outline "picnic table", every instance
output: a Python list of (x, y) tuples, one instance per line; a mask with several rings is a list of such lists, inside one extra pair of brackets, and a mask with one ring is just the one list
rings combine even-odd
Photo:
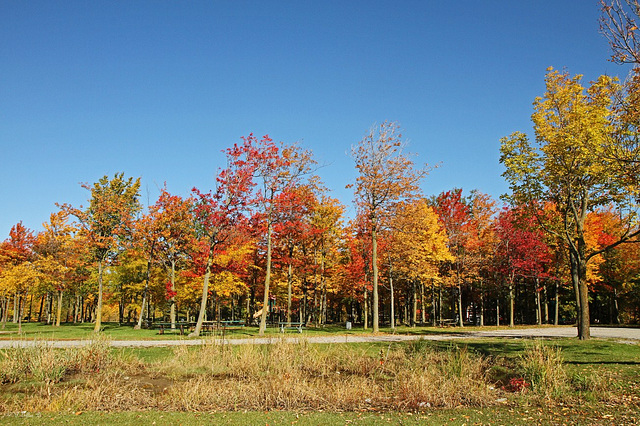
[(298, 330), (299, 333), (302, 333), (302, 330), (305, 326), (303, 322), (288, 322), (284, 321), (286, 322), (279, 322), (279, 328), (281, 333), (283, 333), (288, 329), (294, 329)]
[(195, 324), (191, 322), (176, 322), (174, 327), (172, 329), (172, 323), (168, 322), (161, 322), (159, 323), (155, 323), (155, 325), (159, 330), (159, 334), (163, 335), (167, 333), (178, 333), (183, 336), (186, 332), (191, 331)]
[(455, 319), (440, 319), (438, 322), (440, 327), (445, 326), (453, 326), (457, 325), (458, 321)]

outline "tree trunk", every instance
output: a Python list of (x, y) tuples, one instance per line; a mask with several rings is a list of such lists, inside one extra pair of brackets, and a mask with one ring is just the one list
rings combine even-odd
[(576, 299), (576, 321), (579, 333), (580, 327), (581, 314), (580, 316), (581, 309), (581, 302), (579, 284), (580, 278), (579, 280), (578, 264), (575, 253), (571, 249), (569, 254), (570, 262), (570, 266), (572, 282)]
[(435, 284), (432, 279), (432, 323), (433, 327), (437, 327), (437, 322), (436, 297), (436, 293)]
[(40, 298), (40, 303), (38, 317), (38, 322), (42, 322), (42, 317), (44, 305), (45, 299), (45, 295), (42, 295)]
[(590, 339), (590, 320), (588, 294), (588, 286), (586, 278), (587, 262), (585, 255), (586, 249), (586, 245), (583, 234), (583, 230), (578, 228), (578, 236), (574, 244), (570, 244), (570, 255), (572, 275), (572, 280), (575, 288), (577, 288), (577, 300), (579, 307), (577, 318), (578, 318), (578, 339), (583, 340)]
[(16, 294), (18, 307), (17, 305), (18, 323), (18, 334), (22, 334), (22, 327), (21, 329), (22, 323), (22, 297)]
[(267, 234), (267, 246), (266, 269), (264, 290), (263, 307), (259, 330), (259, 335), (264, 335), (266, 328), (266, 324), (267, 316), (269, 308), (269, 291), (271, 275), (271, 268), (272, 246), (272, 225), (271, 221), (268, 221)]
[(63, 299), (63, 292), (64, 291), (60, 290), (58, 292), (57, 305), (56, 320), (55, 325), (56, 327), (60, 327), (61, 323), (62, 303)]
[(548, 298), (547, 285), (546, 283), (543, 287), (544, 301), (544, 323), (547, 324), (549, 323), (549, 307)]
[(462, 291), (460, 279), (458, 277), (458, 303), (459, 321), (459, 325), (460, 327), (464, 327), (463, 313), (462, 298)]
[(417, 318), (417, 309), (418, 305), (417, 300), (417, 292), (416, 283), (414, 280), (412, 283), (412, 303), (411, 322), (411, 326), (414, 327), (416, 326)]
[(617, 289), (613, 289), (613, 304), (612, 309), (613, 307), (612, 320), (613, 324), (620, 324), (619, 314), (618, 299)]
[(31, 322), (32, 314), (33, 296), (33, 294), (31, 294), (29, 300), (29, 313), (27, 319), (28, 322)]
[(372, 308), (373, 320), (372, 318), (373, 326), (373, 332), (378, 334), (379, 330), (379, 306), (378, 283), (378, 276), (377, 253), (377, 231), (374, 223), (372, 230), (372, 261), (373, 283), (373, 293)]
[(559, 283), (557, 279), (555, 282), (555, 296), (554, 317), (554, 325), (559, 325)]
[(442, 314), (443, 314), (442, 309), (442, 287), (443, 286), (439, 285), (438, 305), (438, 315), (439, 323), (442, 324), (442, 319), (443, 321)]
[(535, 282), (536, 314), (536, 319), (537, 325), (541, 325), (542, 323), (542, 311), (541, 296), (539, 286), (539, 278), (537, 277), (535, 278)]
[(390, 264), (389, 280), (390, 290), (390, 319), (391, 331), (395, 330), (395, 305), (394, 290), (393, 279), (391, 271), (391, 261)]
[(421, 317), (421, 323), (423, 326), (426, 322), (425, 302), (424, 291), (424, 283), (420, 281), (420, 297)]
[(368, 329), (368, 316), (369, 318), (368, 311), (368, 292), (366, 286), (364, 286), (364, 299), (363, 303), (364, 307), (363, 317), (364, 323), (364, 330)]
[(103, 261), (101, 258), (98, 263), (98, 297), (96, 309), (96, 315), (94, 331), (97, 333), (101, 331), (102, 315), (103, 293)]
[(580, 340), (585, 340), (590, 339), (590, 319), (588, 295), (588, 285), (586, 279), (586, 262), (579, 262), (581, 263), (579, 268), (581, 273), (580, 276), (579, 288), (580, 298), (580, 308), (579, 315), (580, 319), (579, 323), (578, 336)]
[(18, 296), (17, 292), (14, 293), (13, 302), (13, 322), (14, 324), (18, 322)]
[(514, 302), (515, 298), (514, 291), (514, 283), (513, 285), (514, 278), (510, 276), (509, 289), (509, 327), (514, 327)]
[(480, 319), (479, 324), (482, 328), (484, 325), (484, 312), (485, 308), (484, 289), (483, 281), (481, 278), (480, 285)]
[(209, 280), (210, 279), (213, 254), (213, 250), (210, 250), (209, 256), (208, 256), (203, 284), (203, 288), (200, 307), (198, 318), (195, 328), (193, 332), (189, 334), (189, 337), (198, 337), (201, 331), (203, 322), (204, 322), (207, 305), (208, 294)]
[(176, 329), (176, 313), (175, 290), (175, 260), (171, 258), (170, 285), (171, 294), (170, 303), (170, 317), (171, 329)]
[(292, 265), (290, 261), (288, 265), (287, 278), (287, 311), (286, 315), (287, 326), (291, 327), (291, 316), (292, 294)]
[(8, 312), (8, 299), (5, 297), (3, 297), (2, 302), (2, 327), (0, 328), (4, 329), (6, 328), (7, 316)]

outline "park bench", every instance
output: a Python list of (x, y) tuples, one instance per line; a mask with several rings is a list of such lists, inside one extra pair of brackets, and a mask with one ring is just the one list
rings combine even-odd
[(281, 333), (283, 333), (288, 329), (295, 329), (300, 333), (302, 333), (303, 328), (305, 328), (305, 326), (303, 322), (288, 322), (284, 321), (286, 322), (279, 322), (279, 328)]

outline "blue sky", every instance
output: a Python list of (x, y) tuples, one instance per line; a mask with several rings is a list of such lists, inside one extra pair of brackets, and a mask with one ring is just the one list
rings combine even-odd
[(374, 122), (399, 121), (418, 163), (441, 164), (424, 182), (423, 189), (428, 196), (455, 187), (480, 190), (497, 197), (507, 190), (498, 161), (499, 139), (518, 129), (529, 133), (533, 99), (543, 93), (545, 68), (551, 66), (594, 79), (600, 74), (625, 75), (627, 70), (608, 61), (610, 49), (598, 30), (598, 0), (324, 1), (62, 1), (0, 1), (0, 240), (7, 237), (10, 227), (21, 220), (28, 227), (39, 231), (57, 203), (86, 204), (89, 193), (78, 185), (121, 171), (127, 176), (142, 177), (142, 201), (154, 203), (160, 186), (166, 181), (169, 191), (186, 196), (192, 187), (210, 189), (223, 159), (221, 151), (251, 132), (287, 142), (301, 141), (324, 167), (318, 172), (336, 197), (349, 206), (354, 195), (344, 187), (357, 176), (349, 150)]

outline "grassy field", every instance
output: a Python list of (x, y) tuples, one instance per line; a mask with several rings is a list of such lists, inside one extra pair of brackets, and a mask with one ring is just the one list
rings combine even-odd
[[(461, 341), (417, 341), (402, 343), (319, 344), (280, 342), (268, 346), (206, 344), (193, 346), (111, 349), (109, 339), (137, 339), (139, 331), (108, 324), (103, 335), (84, 348), (54, 349), (43, 344), (32, 348), (0, 349), (0, 423), (5, 424), (202, 424), (621, 424), (638, 424), (640, 417), (640, 345), (603, 340), (552, 339), (548, 340), (486, 338)], [(26, 333), (41, 339), (47, 333), (56, 338), (87, 338), (93, 335), (90, 328), (78, 326), (43, 332), (31, 323)], [(318, 330), (306, 330), (303, 336), (346, 332), (337, 326)], [(419, 334), (458, 331), (448, 329), (412, 329)], [(157, 331), (143, 330), (151, 340)]]
[[(0, 329), (0, 340), (18, 339), (53, 339), (64, 340), (89, 339), (94, 336), (94, 325), (90, 323), (74, 324), (64, 324), (60, 327), (38, 323), (22, 323), (22, 334), (17, 333), (18, 328), (17, 324), (7, 323), (5, 329)], [(189, 339), (188, 337), (168, 332), (161, 335), (158, 329), (146, 329), (134, 330), (133, 326), (107, 322), (103, 323), (102, 334), (113, 340), (172, 340)], [(506, 326), (468, 327), (461, 328), (456, 326), (440, 327), (418, 327), (398, 326), (394, 331), (389, 328), (381, 327), (381, 333), (392, 333), (416, 335), (457, 334), (473, 331), (505, 329), (512, 329)], [(371, 333), (371, 328), (366, 330), (361, 327), (355, 327), (348, 331), (342, 325), (328, 325), (320, 327), (306, 327), (301, 334), (308, 337), (339, 334), (343, 335), (358, 335)], [(226, 331), (225, 337), (234, 338), (250, 338), (258, 336), (258, 327), (249, 326)], [(281, 335), (277, 327), (269, 327), (266, 331), (266, 336), (276, 336)], [(287, 330), (286, 335), (298, 335), (296, 330)], [(516, 328), (532, 328), (531, 324), (524, 326), (516, 326)], [(219, 337), (222, 331), (217, 331), (213, 334)], [(204, 338), (210, 334), (203, 334)]]
[[(90, 339), (94, 334), (94, 325), (90, 323), (78, 324), (65, 324), (60, 327), (38, 323), (22, 323), (22, 334), (17, 333), (18, 328), (17, 324), (7, 323), (6, 329), (0, 331), (0, 340), (15, 339), (57, 339), (61, 340), (82, 339)], [(102, 334), (114, 340), (173, 340), (188, 339), (188, 337), (168, 332), (161, 335), (158, 329), (146, 329), (134, 330), (133, 326), (114, 323), (103, 323)], [(306, 327), (301, 334), (309, 337), (314, 336), (338, 334), (355, 335), (371, 333), (371, 329), (365, 330), (359, 326), (348, 331), (343, 326), (335, 325), (329, 325), (322, 327)], [(418, 327), (414, 328), (402, 326), (396, 328), (395, 333), (424, 335), (431, 334), (453, 334), (480, 328), (434, 327)], [(249, 326), (225, 331), (225, 336), (231, 338), (249, 338), (258, 336), (258, 327)], [(281, 335), (277, 327), (269, 327), (266, 331), (266, 336), (274, 336)], [(297, 335), (297, 330), (287, 330), (286, 335)], [(381, 333), (391, 333), (392, 329), (382, 327)], [(223, 332), (215, 331), (214, 336), (220, 336)]]

